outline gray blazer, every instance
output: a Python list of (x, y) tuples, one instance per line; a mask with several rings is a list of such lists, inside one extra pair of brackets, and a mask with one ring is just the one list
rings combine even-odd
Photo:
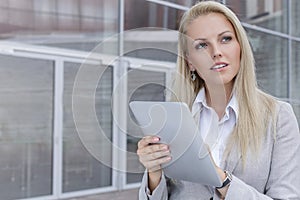
[[(277, 129), (276, 139), (275, 140), (273, 131), (269, 130), (262, 146), (261, 152), (258, 157), (248, 155), (244, 170), (243, 168), (241, 158), (237, 149), (233, 149), (233, 151), (227, 159), (222, 163), (220, 167), (233, 173), (233, 179), (230, 185), (225, 199), (232, 200), (265, 200), (269, 199), (286, 200), (300, 200), (300, 138), (299, 129), (296, 118), (291, 106), (287, 103), (278, 101), (278, 114), (276, 127)], [(178, 180), (171, 180), (163, 176), (157, 188), (153, 191), (152, 195), (146, 195), (150, 193), (148, 187), (147, 173), (145, 172), (139, 192), (139, 200), (200, 200), (219, 199), (213, 188), (204, 185)]]

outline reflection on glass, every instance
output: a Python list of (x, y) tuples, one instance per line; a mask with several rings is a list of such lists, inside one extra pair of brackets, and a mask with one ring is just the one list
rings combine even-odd
[(298, 0), (291, 0), (291, 31), (293, 36), (300, 37), (300, 1)]
[(54, 46), (79, 50), (91, 50), (105, 38), (113, 34), (117, 33), (118, 27), (118, 0), (89, 0), (91, 1), (79, 0), (74, 1), (66, 0), (24, 0), (22, 1), (0, 1), (0, 33), (1, 39), (18, 41), (27, 43), (31, 43), (50, 46)]
[(259, 26), (280, 32), (287, 33), (288, 29), (288, 1), (284, 0), (226, 0), (226, 4), (235, 12), (242, 21), (251, 24)]
[[(162, 5), (151, 2), (136, 0), (125, 0), (125, 23), (126, 37), (124, 37), (124, 52), (126, 56), (155, 60), (176, 62), (177, 56), (173, 54), (177, 52), (177, 42), (178, 34), (166, 29), (177, 30), (178, 28), (178, 19), (183, 15), (183, 11)], [(171, 1), (174, 3), (190, 5), (191, 1)]]
[[(164, 61), (171, 62), (175, 63), (177, 58), (177, 53), (173, 53), (177, 51), (177, 39), (173, 39), (175, 40), (171, 42), (166, 42), (162, 41), (159, 39), (154, 39), (152, 40), (144, 41), (142, 42), (138, 40), (125, 42), (125, 48), (130, 48), (134, 47), (138, 42), (138, 48), (136, 48), (136, 49), (126, 53), (125, 56), (151, 60)], [(140, 32), (135, 32), (135, 34), (142, 35), (144, 34)], [(153, 48), (146, 48), (150, 43)], [(170, 37), (174, 36), (170, 33)], [(160, 35), (166, 35), (161, 32), (162, 34)]]
[[(138, 28), (147, 27), (157, 27), (166, 28), (174, 30), (178, 30), (178, 20), (183, 13), (183, 11), (162, 5), (150, 2), (137, 0), (125, 0), (125, 30), (130, 30)], [(187, 4), (191, 4), (188, 1)]]
[(52, 135), (53, 129), (52, 125), (53, 119), (53, 61), (48, 61), (35, 59), (15, 57), (6, 55), (0, 55), (1, 62), (0, 67), (0, 151), (0, 199), (10, 200), (24, 198), (48, 195), (52, 195)]
[(291, 71), (292, 76), (291, 78), (292, 82), (291, 95), (291, 102), (298, 120), (299, 125), (300, 123), (300, 81), (300, 69), (299, 65), (300, 61), (300, 42), (294, 42), (292, 45), (292, 73)]
[[(165, 73), (161, 72), (144, 71), (144, 70), (131, 69), (128, 73), (128, 103), (135, 100), (156, 101), (165, 101)], [(127, 139), (127, 151), (134, 153), (134, 154), (128, 153), (127, 158), (127, 171), (143, 171), (143, 166), (139, 163), (138, 158), (135, 154), (136, 153), (138, 140), (142, 137), (142, 133), (140, 128), (133, 122), (132, 113), (128, 119), (127, 125), (128, 129), (127, 134), (128, 132)], [(127, 173), (127, 183), (133, 183), (140, 182), (142, 177), (142, 173)]]
[[(64, 74), (64, 116), (63, 139), (63, 192), (68, 192), (81, 190), (98, 188), (112, 185), (112, 169), (93, 157), (82, 143), (77, 132), (74, 122), (72, 108), (72, 94), (75, 77), (80, 65), (79, 63), (65, 63)], [(112, 68), (107, 68), (105, 71), (98, 84), (95, 96), (95, 108), (99, 123), (106, 134), (106, 137), (112, 140), (112, 121), (111, 106), (112, 84)], [(106, 146), (101, 144), (96, 144), (102, 148), (98, 151), (104, 151), (108, 158), (107, 159), (112, 160), (112, 150), (110, 146)], [(87, 129), (90, 127), (90, 120), (83, 116), (82, 121), (78, 122)], [(89, 144), (95, 144), (92, 142), (102, 140), (100, 133), (97, 138), (92, 138), (94, 135), (89, 138), (88, 139)], [(89, 77), (87, 77), (86, 82), (82, 87), (89, 91), (89, 87), (93, 87), (89, 82)]]
[(255, 60), (256, 64), (256, 71), (259, 87), (265, 91), (277, 97), (282, 98), (288, 98), (288, 58), (287, 53), (288, 41), (285, 39), (256, 31), (251, 30), (247, 30), (254, 53)]

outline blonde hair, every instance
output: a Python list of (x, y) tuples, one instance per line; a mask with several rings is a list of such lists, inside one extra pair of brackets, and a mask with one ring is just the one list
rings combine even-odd
[(187, 28), (191, 22), (200, 16), (207, 15), (210, 13), (218, 13), (224, 15), (234, 28), (236, 36), (241, 48), (240, 69), (234, 80), (233, 92), (236, 96), (239, 108), (238, 120), (232, 134), (228, 140), (229, 142), (224, 154), (225, 158), (228, 156), (233, 146), (237, 146), (239, 148), (244, 165), (246, 160), (246, 155), (249, 149), (253, 152), (258, 153), (265, 134), (269, 126), (270, 118), (274, 123), (275, 115), (275, 102), (274, 98), (258, 89), (255, 73), (255, 66), (254, 57), (245, 31), (235, 14), (228, 8), (224, 5), (213, 1), (203, 1), (205, 2), (200, 2), (195, 5), (183, 15), (180, 25), (179, 30), (178, 59), (177, 60), (177, 73), (175, 78), (173, 90), (174, 94), (172, 98), (173, 101), (179, 101), (187, 103), (191, 109), (196, 96), (201, 88), (204, 87), (204, 80), (197, 75), (197, 79), (195, 81), (191, 81), (190, 72), (187, 61), (185, 57), (187, 54), (187, 47), (186, 34)]

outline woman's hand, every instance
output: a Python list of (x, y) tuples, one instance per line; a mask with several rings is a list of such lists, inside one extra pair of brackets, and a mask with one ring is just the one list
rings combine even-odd
[(148, 172), (148, 183), (150, 191), (152, 191), (156, 188), (159, 183), (161, 179), (162, 172), (161, 165), (162, 164), (169, 162), (171, 159), (170, 152), (168, 146), (169, 145), (157, 143), (161, 140), (156, 136), (147, 136), (143, 138), (138, 142), (138, 146), (137, 153), (139, 157), (139, 160), (147, 170)]
[[(208, 145), (207, 144), (207, 148), (209, 152), (209, 154), (212, 160), (216, 170), (222, 182), (224, 182), (224, 181), (226, 177), (226, 175), (223, 169), (222, 169), (218, 166), (216, 164), (211, 153), (211, 151)], [(216, 190), (219, 192), (219, 193), (221, 197), (221, 199), (224, 199), (226, 195), (227, 191), (229, 187), (229, 185), (223, 188), (219, 189)]]
[[(225, 178), (226, 178), (226, 174), (225, 174), (224, 170), (217, 166), (213, 158), (210, 149), (209, 151), (211, 158), (212, 159), (217, 172), (222, 182), (224, 182)], [(229, 186), (228, 184), (226, 187), (219, 189), (216, 190), (218, 191), (220, 196), (221, 196), (220, 199), (225, 199), (225, 197), (227, 193)]]

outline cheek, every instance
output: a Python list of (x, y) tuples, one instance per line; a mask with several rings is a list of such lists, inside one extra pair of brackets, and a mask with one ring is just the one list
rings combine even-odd
[(213, 64), (213, 60), (210, 55), (206, 52), (202, 51), (204, 52), (195, 52), (191, 53), (190, 58), (190, 62), (192, 63), (193, 67), (197, 69), (199, 71), (206, 70), (204, 69), (209, 69)]

